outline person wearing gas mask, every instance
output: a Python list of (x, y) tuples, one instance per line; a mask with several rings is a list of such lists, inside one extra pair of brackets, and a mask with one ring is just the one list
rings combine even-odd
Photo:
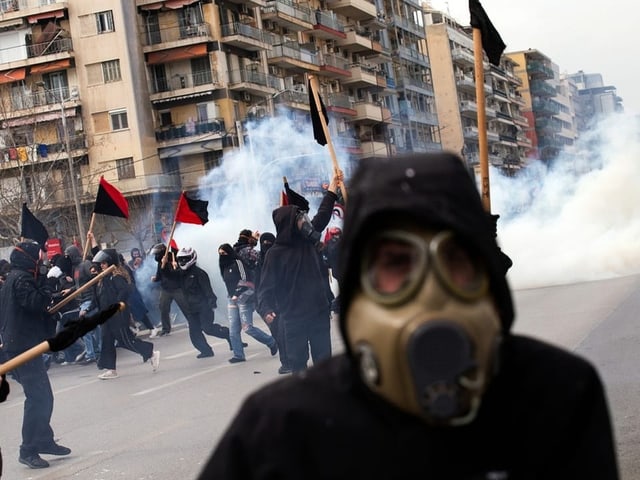
[[(309, 219), (307, 212), (295, 205), (282, 206), (273, 211), (272, 216), (276, 229), (276, 240), (266, 255), (261, 269), (260, 286), (258, 293), (258, 312), (268, 325), (279, 317), (278, 338), (283, 338), (289, 369), (295, 373), (306, 369), (310, 350), (314, 365), (331, 356), (330, 319), (330, 307), (333, 296), (329, 285), (328, 270), (319, 252), (321, 232), (327, 225), (331, 218), (336, 196), (337, 187), (343, 176), (342, 171), (336, 171), (313, 219)], [(280, 366), (280, 373), (287, 373), (282, 370), (286, 366)]]
[(340, 254), (341, 290), (340, 330), (347, 351), (299, 375), (268, 385), (248, 397), (202, 471), (199, 479), (272, 478), (339, 479), (364, 478), (505, 479), (618, 479), (618, 471), (610, 417), (602, 383), (593, 365), (569, 351), (511, 332), (514, 310), (502, 259), (475, 185), (461, 158), (447, 152), (369, 160), (357, 169), (351, 181)]
[(207, 341), (203, 333), (227, 340), (231, 349), (234, 349), (230, 339), (229, 329), (214, 322), (215, 316), (214, 311), (217, 307), (217, 297), (212, 288), (209, 275), (201, 268), (197, 266), (197, 252), (191, 247), (181, 248), (176, 257), (177, 264), (182, 271), (180, 279), (185, 304), (180, 306), (187, 319), (190, 340), (199, 353), (196, 357), (200, 359), (214, 356), (214, 351)]
[[(48, 282), (46, 276), (46, 268), (42, 261), (42, 252), (38, 242), (22, 242), (17, 244), (10, 255), (11, 269), (0, 292), (0, 333), (3, 353), (10, 359), (46, 340), (54, 335), (56, 326), (57, 316), (48, 315), (47, 311), (53, 302), (52, 286), (56, 281)], [(22, 430), (22, 443), (20, 447), (19, 462), (33, 469), (47, 468), (50, 464), (39, 455), (69, 455), (72, 450), (56, 443), (53, 430), (50, 424), (53, 411), (53, 394), (44, 359), (40, 356), (16, 368), (12, 373), (16, 381), (21, 384), (25, 397)]]

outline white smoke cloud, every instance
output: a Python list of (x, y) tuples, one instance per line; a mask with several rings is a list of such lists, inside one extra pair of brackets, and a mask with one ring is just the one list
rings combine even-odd
[(492, 203), (492, 211), (501, 215), (498, 225), (498, 234), (501, 247), (513, 260), (514, 264), (508, 275), (513, 288), (521, 288), (586, 281), (640, 273), (640, 249), (637, 244), (640, 233), (640, 124), (638, 117), (620, 114), (604, 119), (592, 133), (581, 138), (576, 145), (575, 152), (562, 155), (548, 170), (536, 162), (517, 178), (504, 177), (496, 169), (490, 172)]

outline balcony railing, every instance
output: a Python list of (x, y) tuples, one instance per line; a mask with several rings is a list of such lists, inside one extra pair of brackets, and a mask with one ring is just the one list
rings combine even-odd
[(212, 84), (217, 83), (217, 79), (214, 80), (211, 70), (202, 70), (202, 71), (191, 73), (177, 73), (170, 78), (156, 78), (153, 84), (151, 93), (159, 93)]
[(4, 13), (22, 10), (44, 6), (53, 4), (66, 2), (68, 0), (0, 0), (0, 12)]
[(326, 96), (326, 102), (325, 102), (327, 106), (343, 108), (350, 109), (354, 108), (353, 102), (354, 103), (348, 95), (340, 93), (331, 93)]
[(401, 58), (420, 64), (427, 67), (429, 66), (429, 57), (421, 53), (416, 50), (403, 46), (398, 46), (395, 53)]
[(303, 62), (315, 65), (319, 65), (316, 54), (299, 48), (296, 44), (292, 43), (280, 45), (274, 45), (273, 49), (267, 52), (267, 58), (285, 57), (294, 59)]
[(210, 37), (210, 27), (208, 23), (201, 23), (199, 24), (174, 27), (162, 28), (155, 30), (148, 29), (146, 33), (143, 36), (143, 45), (154, 45), (168, 42), (172, 42), (197, 37)]
[(422, 39), (424, 39), (426, 35), (425, 32), (424, 27), (421, 27), (417, 24), (397, 14), (393, 14), (390, 19), (390, 20), (394, 25), (412, 33)]
[(280, 85), (280, 79), (277, 77), (272, 75), (268, 75), (262, 72), (246, 69), (242, 69), (240, 70), (234, 70), (229, 72), (230, 84), (247, 83), (251, 83), (271, 88), (278, 89)]
[(194, 122), (188, 122), (181, 124), (164, 127), (156, 129), (155, 133), (157, 141), (169, 141), (208, 134), (225, 134), (224, 118), (217, 118)]
[(324, 11), (316, 10), (315, 15), (316, 23), (327, 27), (333, 30), (338, 31), (344, 33), (344, 25), (337, 19), (336, 14), (332, 11)]
[(290, 104), (294, 103), (299, 104), (309, 105), (309, 97), (307, 91), (287, 90), (278, 93), (274, 100), (275, 104)]
[(267, 2), (266, 6), (262, 8), (262, 14), (276, 14), (281, 13), (289, 16), (308, 24), (315, 24), (315, 14), (311, 8), (295, 4), (289, 0), (276, 0)]
[[(61, 100), (69, 99), (78, 92), (78, 87), (76, 86), (45, 90), (38, 90), (34, 92), (26, 92), (22, 94), (15, 95), (15, 94), (10, 97), (11, 101), (12, 110), (22, 110), (51, 105), (55, 105), (59, 106)], [(79, 100), (74, 97), (74, 101)]]
[(239, 35), (253, 39), (257, 41), (271, 45), (276, 41), (276, 36), (270, 33), (242, 23), (236, 22), (235, 23), (222, 25), (222, 36), (225, 37)]
[[(19, 145), (6, 147), (2, 150), (0, 159), (4, 161), (3, 167), (12, 168), (28, 162), (51, 161), (55, 161), (62, 158), (66, 159), (66, 141), (61, 141), (54, 143), (44, 143), (32, 145)], [(86, 140), (86, 136), (82, 133), (69, 136), (69, 145), (71, 152), (87, 149)], [(13, 164), (6, 162), (17, 162)]]
[(349, 63), (347, 59), (330, 54), (324, 54), (321, 61), (321, 65), (329, 66), (346, 71), (350, 70), (349, 69)]

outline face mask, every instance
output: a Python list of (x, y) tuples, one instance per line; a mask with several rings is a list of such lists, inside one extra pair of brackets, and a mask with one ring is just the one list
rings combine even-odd
[(361, 287), (349, 307), (346, 317), (346, 329), (349, 343), (359, 365), (362, 378), (371, 390), (404, 411), (418, 416), (431, 424), (445, 426), (463, 425), (474, 419), (495, 366), (495, 357), (500, 338), (500, 321), (488, 291), (488, 276), (481, 262), (449, 232), (441, 232), (436, 235), (395, 230), (379, 235), (367, 243), (361, 270)]
[(296, 217), (296, 225), (299, 232), (301, 236), (314, 245), (318, 245), (321, 237), (321, 233), (316, 231), (313, 226), (308, 216), (305, 212), (300, 211)]

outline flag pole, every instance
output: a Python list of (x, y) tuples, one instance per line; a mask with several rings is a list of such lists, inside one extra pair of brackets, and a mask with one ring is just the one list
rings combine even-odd
[[(89, 248), (89, 243), (90, 243), (86, 238), (85, 240), (85, 245), (83, 255), (83, 260), (86, 260), (88, 254)], [(95, 219), (95, 213), (96, 212), (92, 213), (91, 219), (89, 227), (88, 232), (93, 232), (93, 228)]]
[(479, 157), (481, 188), (481, 199), (485, 211), (491, 213), (490, 187), (488, 161), (488, 152), (487, 129), (484, 81), (484, 62), (481, 30), (478, 28), (473, 28), (474, 58), (474, 70), (476, 94), (476, 101), (478, 109), (477, 117), (478, 129)]
[[(315, 75), (309, 75), (308, 78), (312, 88), (312, 92), (316, 108), (318, 112), (325, 138), (326, 138), (334, 170), (334, 174), (337, 174), (340, 169), (339, 166), (335, 150), (330, 135), (326, 119), (325, 119), (319, 96), (319, 86), (318, 81)], [(347, 201), (347, 191), (343, 181), (339, 182), (339, 188), (341, 189), (345, 204)]]
[(174, 214), (174, 219), (172, 227), (170, 233), (162, 260), (163, 263), (166, 262), (170, 249), (172, 239), (176, 228), (177, 222), (176, 217), (177, 219), (178, 209), (182, 198), (185, 194), (185, 191), (183, 190), (180, 197), (178, 201), (178, 205)]

